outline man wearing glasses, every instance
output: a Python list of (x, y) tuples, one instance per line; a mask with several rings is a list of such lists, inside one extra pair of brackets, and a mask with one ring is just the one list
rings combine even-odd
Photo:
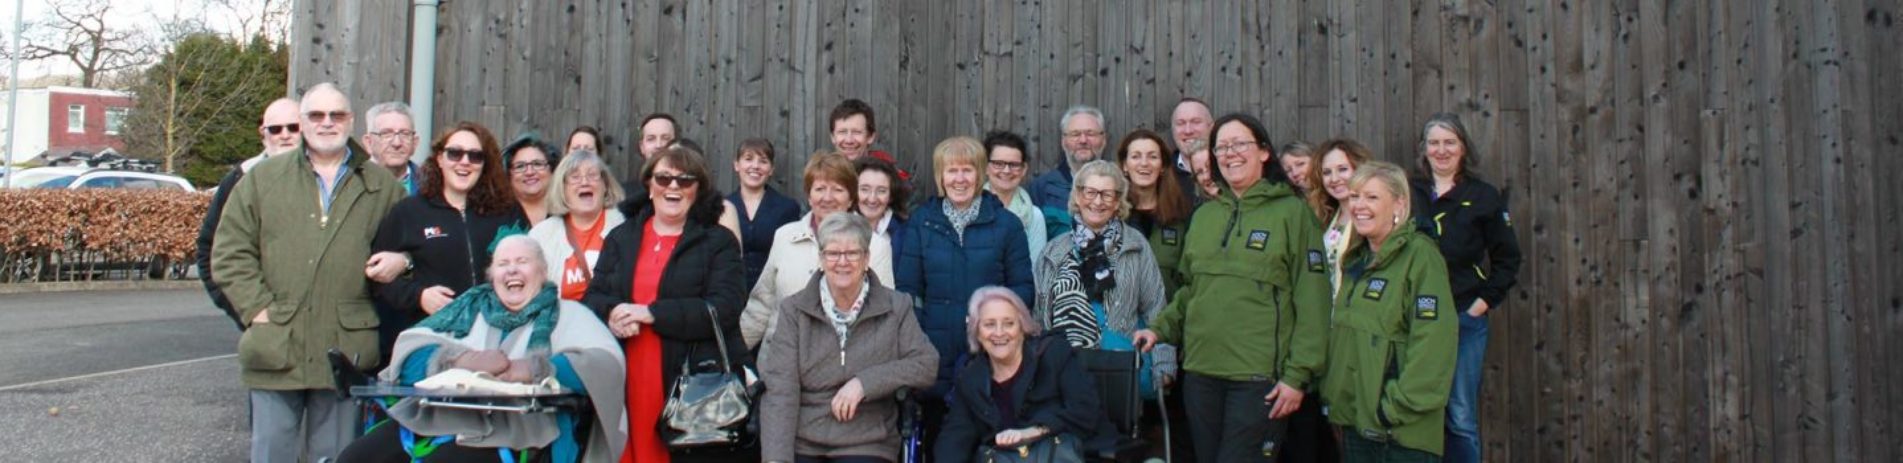
[(1102, 112), (1096, 108), (1084, 105), (1070, 107), (1063, 115), (1060, 124), (1062, 128), (1062, 145), (1065, 163), (1059, 165), (1035, 179), (1030, 185), (1033, 202), (1042, 210), (1046, 221), (1047, 239), (1072, 229), (1072, 219), (1068, 206), (1074, 170), (1086, 163), (1098, 159), (1106, 144), (1105, 120)]
[[(355, 434), (359, 410), (336, 392), (325, 352), (334, 347), (366, 368), (378, 364), (378, 317), (372, 306), (365, 278), (390, 263), (371, 258), (371, 241), (383, 217), (403, 196), (403, 190), (390, 173), (369, 163), (369, 152), (349, 140), (353, 119), (348, 98), (332, 84), (322, 83), (311, 88), (302, 99), (298, 132), (304, 136), (304, 147), (261, 162), (232, 188), (216, 232), (212, 255), (213, 279), (228, 297), (246, 327), (237, 347), (242, 383), (251, 392), (252, 462), (324, 461), (335, 457)], [(398, 268), (402, 259), (378, 255)]]
[(213, 281), (211, 275), (211, 252), (222, 212), (231, 190), (248, 171), (268, 157), (297, 149), (301, 141), (298, 129), (298, 101), (288, 98), (280, 98), (270, 103), (263, 113), (258, 131), (263, 145), (261, 153), (242, 162), (223, 177), (215, 190), (207, 214), (203, 217), (196, 241), (196, 265), (200, 279), (215, 307), (228, 315), (242, 332), (244, 323), (222, 291)]
[(375, 105), (365, 112), (366, 132), (363, 137), (372, 157), (376, 163), (388, 169), (399, 181), (408, 195), (415, 195), (421, 183), (420, 171), (411, 160), (419, 139), (414, 129), (413, 118), (409, 106), (402, 102), (392, 101)]

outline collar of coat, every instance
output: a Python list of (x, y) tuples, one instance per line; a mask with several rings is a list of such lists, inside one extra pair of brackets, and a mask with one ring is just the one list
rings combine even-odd
[(1293, 189), (1286, 182), (1273, 182), (1264, 177), (1242, 193), (1239, 198), (1234, 194), (1232, 187), (1225, 182), (1218, 181), (1221, 194), (1213, 200), (1227, 206), (1234, 208), (1239, 200), (1242, 207), (1250, 207), (1262, 205), (1284, 197), (1295, 197)]
[[(929, 225), (941, 226), (949, 232), (951, 225), (949, 219), (943, 212), (941, 203), (949, 200), (943, 196), (935, 196), (914, 210), (912, 220), (924, 221)], [(972, 225), (989, 223), (995, 221), (1000, 211), (1008, 212), (1001, 201), (994, 195), (987, 191), (980, 191), (977, 200), (982, 203), (977, 215), (967, 227), (968, 231)]]
[[(1369, 263), (1368, 270), (1384, 268), (1396, 258), (1402, 251), (1415, 243), (1427, 239), (1413, 225), (1412, 221), (1404, 221), (1392, 231), (1383, 246), (1375, 255), (1373, 261)], [(1351, 262), (1355, 259), (1362, 258), (1369, 250), (1369, 245), (1364, 237), (1356, 237), (1359, 241), (1343, 260), (1343, 262)], [(1438, 253), (1438, 246), (1430, 241), (1424, 244), (1431, 247)]]
[[(803, 290), (789, 297), (793, 309), (812, 318), (823, 321), (830, 326), (831, 319), (822, 306), (820, 292), (829, 290), (826, 286), (824, 270), (814, 273)], [(865, 284), (869, 285), (865, 302), (859, 310), (858, 320), (867, 320), (873, 317), (882, 316), (893, 310), (892, 290), (880, 283), (876, 274), (868, 269)]]
[[(1075, 246), (1070, 236), (1076, 232), (1073, 230), (1049, 241), (1039, 258), (1055, 265), (1061, 265), (1069, 253)], [(1114, 244), (1117, 255), (1139, 252), (1143, 248), (1140, 244), (1147, 244), (1142, 237), (1141, 231), (1125, 222)]]

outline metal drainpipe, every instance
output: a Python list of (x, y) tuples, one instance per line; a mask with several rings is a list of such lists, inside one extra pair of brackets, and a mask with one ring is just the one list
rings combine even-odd
[(441, 0), (413, 0), (413, 15), (410, 84), (409, 94), (415, 128), (420, 140), (412, 156), (412, 162), (424, 163), (430, 153), (429, 143), (433, 137), (433, 113), (438, 7)]

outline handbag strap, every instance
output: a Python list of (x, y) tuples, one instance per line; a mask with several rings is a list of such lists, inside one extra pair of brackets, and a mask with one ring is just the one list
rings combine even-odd
[(731, 362), (729, 356), (728, 348), (726, 345), (724, 337), (724, 331), (720, 326), (715, 308), (711, 304), (707, 304), (706, 308), (720, 354), (720, 362), (724, 373), (728, 374), (732, 374)]

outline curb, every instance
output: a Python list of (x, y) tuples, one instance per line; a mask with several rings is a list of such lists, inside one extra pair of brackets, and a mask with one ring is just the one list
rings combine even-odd
[(131, 281), (80, 281), (0, 284), (0, 294), (17, 294), (51, 292), (102, 291), (178, 290), (185, 289), (203, 289), (202, 282), (195, 280), (135, 280)]

